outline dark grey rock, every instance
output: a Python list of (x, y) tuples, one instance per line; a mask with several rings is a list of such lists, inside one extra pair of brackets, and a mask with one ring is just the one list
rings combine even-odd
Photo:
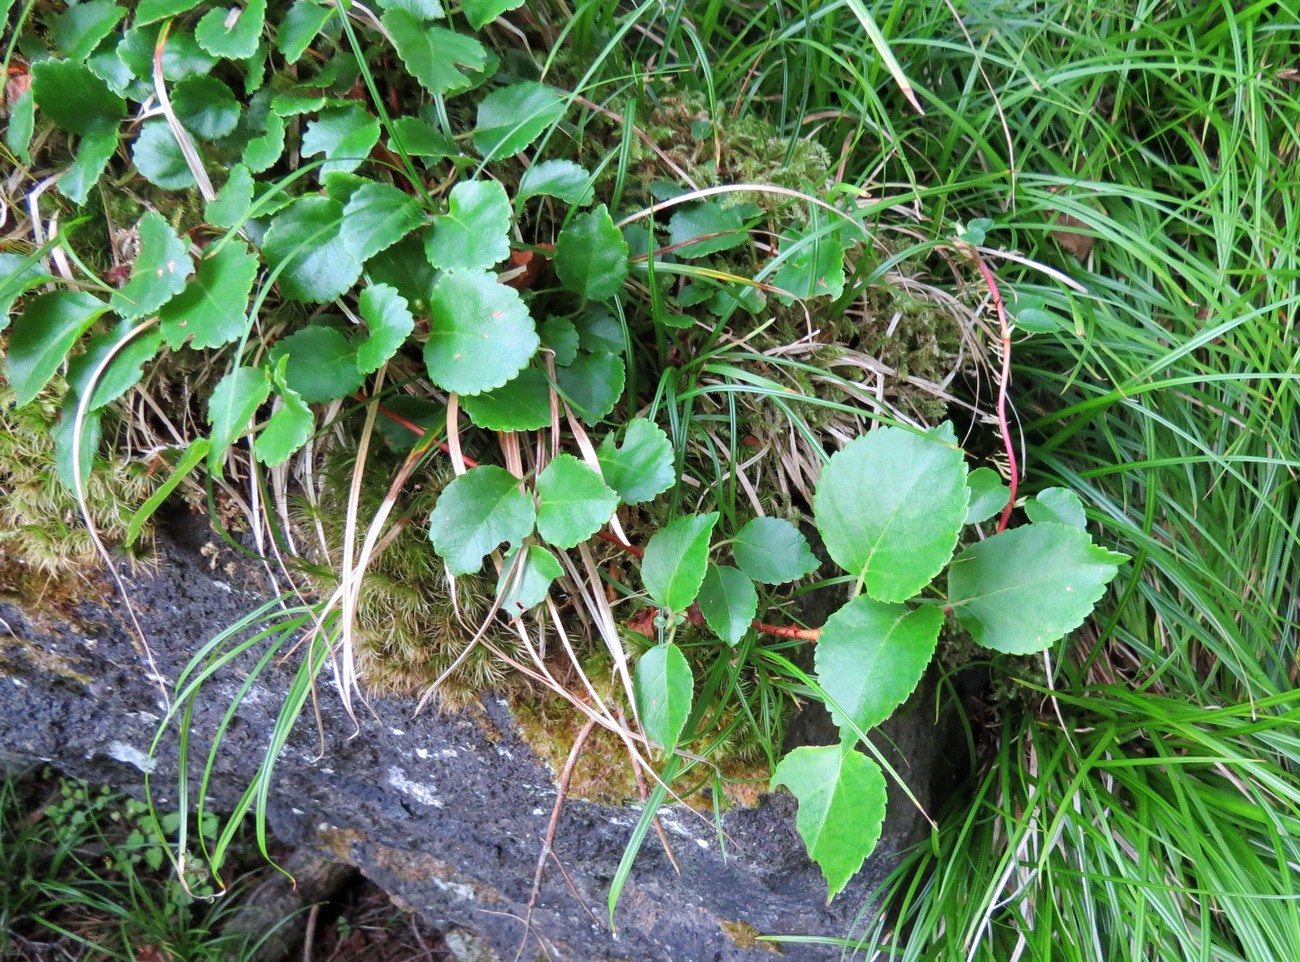
[[(309, 705), (278, 761), (268, 809), (271, 829), (280, 840), (356, 865), (372, 880), (464, 944), (465, 958), (515, 958), (538, 855), (555, 798), (554, 776), (518, 737), (505, 704), (488, 694), (478, 717), (414, 716), (412, 699), (385, 699), (358, 713), (360, 732), (345, 715), (326, 672), (318, 698), (325, 743), (323, 755)], [(727, 858), (723, 859), (715, 827), (676, 806), (660, 812), (683, 872), (677, 876), (651, 833), (630, 876), (611, 935), (604, 907), (608, 889), (639, 811), (568, 800), (554, 846), (573, 886), (551, 864), (532, 920), (552, 959), (657, 962), (737, 962), (770, 958), (771, 945), (753, 946), (751, 934), (844, 936), (874, 887), (927, 829), (915, 809), (895, 788), (882, 844), (858, 879), (828, 908), (824, 884), (796, 832), (792, 797), (771, 795), (755, 809), (734, 809), (725, 816)], [(171, 730), (152, 759), (149, 750), (165, 707), (131, 634), (123, 606), (105, 577), (87, 585), (85, 596), (55, 619), (36, 597), (0, 600), (0, 633), (10, 636), (0, 653), (0, 756), (49, 761), (70, 774), (139, 793), (145, 766), (152, 769), (152, 789), (162, 804), (176, 803), (176, 729)], [(156, 572), (140, 570), (129, 577), (131, 596), (169, 687), (190, 658), (214, 633), (263, 602), (259, 565), (226, 551), (217, 566), (199, 551), (209, 539), (206, 529), (185, 520), (160, 537)], [(233, 807), (257, 768), (296, 661), (260, 675), (242, 700), (217, 754), (208, 792), (218, 809)], [(920, 706), (891, 721), (889, 755), (927, 808), (936, 809), (954, 779), (949, 755), (963, 754), (953, 726), (935, 727), (933, 706)], [(252, 662), (245, 658), (217, 674), (196, 708), (189, 728), (192, 756), (200, 766), (212, 737)], [(792, 961), (839, 958), (839, 948), (787, 943), (781, 952)], [(522, 958), (545, 958), (533, 938)], [(810, 712), (803, 733), (817, 727)]]

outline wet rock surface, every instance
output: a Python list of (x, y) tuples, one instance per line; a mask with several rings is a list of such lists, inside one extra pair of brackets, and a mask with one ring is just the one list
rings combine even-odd
[[(533, 875), (555, 799), (554, 775), (518, 737), (504, 702), (485, 694), (480, 712), (453, 717), (414, 713), (413, 699), (385, 698), (357, 711), (359, 731), (342, 709), (327, 669), (319, 686), (320, 733), (309, 701), (278, 762), (268, 807), (269, 827), (280, 840), (351, 864), (452, 938), (465, 942), (467, 957), (513, 959), (522, 939)], [(712, 821), (678, 805), (660, 812), (682, 873), (678, 875), (651, 832), (630, 875), (611, 933), (605, 909), (606, 894), (640, 810), (568, 800), (553, 847), (563, 872), (551, 860), (540, 892), (524, 959), (738, 962), (772, 958), (773, 944), (754, 941), (754, 934), (845, 936), (870, 891), (894, 865), (898, 852), (924, 835), (924, 820), (895, 787), (880, 848), (847, 891), (826, 907), (824, 883), (796, 834), (793, 797), (772, 794), (754, 809), (734, 809), (724, 817), (725, 857)], [(81, 598), (54, 611), (36, 592), (0, 595), (0, 634), (9, 636), (0, 661), (0, 754), (54, 763), (68, 774), (140, 793), (146, 766), (159, 804), (176, 804), (178, 731), (170, 729), (151, 759), (149, 750), (167, 707), (134, 638), (125, 608), (105, 577), (88, 580)], [(217, 558), (203, 547), (213, 539), (198, 520), (183, 519), (161, 534), (154, 569), (125, 572), (135, 608), (169, 690), (193, 654), (217, 632), (267, 600), (260, 565), (226, 550)], [(233, 807), (260, 764), (298, 659), (269, 666), (247, 689), (217, 750), (207, 792), (215, 808)], [(922, 705), (891, 723), (887, 755), (927, 808), (936, 808), (954, 779), (951, 761), (961, 739)], [(201, 769), (213, 736), (260, 650), (217, 672), (196, 706), (189, 728), (192, 773)], [(840, 948), (786, 943), (780, 953), (791, 960), (838, 959)]]

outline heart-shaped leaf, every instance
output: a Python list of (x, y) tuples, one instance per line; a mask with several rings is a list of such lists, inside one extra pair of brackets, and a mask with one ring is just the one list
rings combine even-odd
[(261, 245), (269, 267), (280, 270), (278, 280), (282, 293), (292, 299), (315, 303), (331, 301), (349, 290), (361, 275), (362, 262), (343, 237), (344, 205), (332, 198), (315, 195), (300, 197), (275, 217)]
[(443, 275), (430, 296), (431, 332), (423, 353), (431, 380), (445, 390), (470, 395), (500, 387), (516, 376), (527, 364), (540, 344), (532, 319), (517, 291), (498, 282), (493, 274), (479, 271), (455, 271)]
[(598, 300), (612, 297), (620, 291), (628, 273), (628, 246), (621, 233), (614, 224), (606, 206), (601, 204), (590, 212), (578, 215), (561, 231), (557, 239), (554, 261), (557, 274), (567, 288), (586, 298)]
[(463, 406), (473, 423), (484, 429), (501, 432), (539, 430), (551, 424), (551, 388), (545, 374), (536, 368), (528, 367), (503, 386), (494, 390), (462, 398)]
[(481, 569), (484, 556), (504, 542), (517, 545), (532, 533), (536, 518), (533, 498), (520, 490), (520, 481), (501, 467), (487, 465), (474, 468), (451, 482), (441, 493), (430, 520), (430, 537), (437, 553), (444, 558), (448, 571), (454, 575), (470, 574)]
[(472, 135), (473, 148), (484, 158), (484, 162), (511, 156), (525, 149), (546, 129), (561, 119), (567, 106), (563, 97), (557, 89), (535, 82), (527, 81), (492, 91), (480, 103), (477, 113), (477, 123)]
[(561, 549), (569, 549), (586, 540), (610, 520), (618, 504), (618, 496), (591, 467), (572, 455), (561, 453), (556, 456), (537, 477), (536, 486), (539, 498), (538, 519), (538, 532), (545, 541)]
[(777, 585), (798, 579), (816, 570), (820, 566), (803, 534), (789, 521), (777, 518), (757, 517), (748, 522), (735, 536), (732, 548), (737, 565), (752, 579), (767, 584)]
[(675, 750), (690, 712), (693, 696), (694, 679), (688, 662), (676, 645), (669, 643), (650, 648), (638, 660), (634, 674), (634, 690), (640, 722), (647, 737), (668, 752)]
[(24, 312), (13, 319), (5, 358), (6, 376), (15, 393), (15, 406), (21, 407), (31, 402), (56, 372), (77, 340), (95, 320), (108, 310), (108, 305), (86, 292), (58, 290), (39, 295), (26, 302)]
[(340, 331), (330, 326), (314, 324), (279, 340), (268, 354), (273, 363), (285, 357), (284, 383), (307, 403), (321, 403), (348, 397), (360, 387), (364, 377), (359, 369), (357, 351)]
[(698, 595), (707, 568), (710, 537), (718, 519), (717, 512), (704, 515), (688, 515), (675, 519), (654, 534), (646, 545), (641, 567), (642, 579), (648, 594), (657, 605), (675, 612), (685, 611)]
[(613, 434), (607, 435), (597, 451), (605, 481), (619, 494), (620, 500), (627, 504), (636, 504), (648, 501), (677, 483), (672, 446), (666, 434), (655, 423), (643, 418), (634, 418), (628, 424), (622, 445), (616, 445)]
[(734, 646), (742, 639), (750, 628), (757, 612), (758, 596), (752, 580), (741, 571), (728, 566), (718, 566), (709, 564), (697, 598), (699, 609), (710, 629), (729, 645)]
[(488, 270), (509, 255), (510, 204), (504, 188), (496, 181), (465, 181), (452, 188), (448, 203), (448, 213), (435, 218), (433, 226), (426, 239), (426, 255), (435, 267), (445, 270)]

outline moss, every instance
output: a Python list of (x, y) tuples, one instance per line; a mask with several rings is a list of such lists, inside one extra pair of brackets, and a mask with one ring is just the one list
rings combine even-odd
[(725, 935), (729, 937), (738, 948), (745, 949), (760, 949), (778, 955), (783, 954), (777, 943), (760, 939), (760, 930), (748, 923), (741, 921), (719, 921), (719, 927)]

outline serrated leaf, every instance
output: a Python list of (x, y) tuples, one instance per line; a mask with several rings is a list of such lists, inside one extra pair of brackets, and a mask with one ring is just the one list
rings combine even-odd
[(694, 680), (688, 661), (675, 644), (668, 643), (649, 648), (639, 659), (636, 666), (633, 683), (639, 718), (645, 735), (669, 753), (675, 749), (690, 713), (693, 697)]
[(360, 276), (362, 263), (343, 238), (343, 204), (328, 197), (305, 195), (275, 216), (261, 247), (271, 269), (283, 268), (277, 277), (282, 293), (291, 299), (318, 303), (333, 300), (350, 289)]
[(790, 232), (782, 236), (782, 252), (788, 254), (770, 281), (776, 287), (798, 298), (805, 299), (821, 296), (838, 297), (843, 293), (845, 282), (844, 262), (846, 250), (838, 229), (829, 230), (815, 217), (807, 229)]
[(43, 115), (65, 130), (82, 135), (115, 133), (126, 112), (126, 103), (110, 90), (104, 82), (82, 63), (50, 59), (31, 65), (31, 87), (36, 104)]
[(607, 486), (598, 473), (573, 455), (560, 453), (537, 476), (536, 486), (539, 499), (537, 524), (540, 536), (547, 542), (561, 549), (570, 549), (589, 538), (610, 520), (618, 504), (618, 495)]
[(254, 452), (259, 462), (272, 467), (282, 464), (305, 444), (312, 434), (315, 424), (313, 412), (295, 391), (282, 386), (279, 391), (280, 403), (254, 442)]
[(291, 64), (299, 60), (331, 16), (333, 9), (305, 0), (296, 0), (287, 12), (277, 31), (277, 48), (284, 57), (287, 63)]
[(384, 9), (400, 9), (408, 11), (415, 16), (425, 20), (439, 19), (445, 16), (445, 11), (439, 0), (380, 0), (380, 6)]
[(39, 295), (26, 302), (23, 313), (13, 319), (5, 357), (6, 377), (15, 394), (15, 407), (21, 407), (31, 402), (58, 370), (76, 341), (96, 319), (108, 310), (107, 304), (86, 292), (58, 290)]
[(205, 211), (206, 218), (212, 225), (223, 228), (232, 228), (248, 216), (253, 197), (254, 183), (251, 173), (246, 166), (239, 164), (231, 169), (229, 177), (214, 199), (207, 204)]
[(213, 391), (208, 404), (208, 421), (212, 427), (210, 435), (211, 445), (208, 456), (209, 470), (219, 472), (221, 461), (230, 445), (249, 430), (258, 409), (269, 397), (271, 387), (268, 372), (260, 367), (240, 366), (224, 376)]
[(734, 248), (746, 244), (748, 239), (744, 231), (744, 222), (739, 210), (735, 207), (727, 208), (711, 201), (679, 207), (673, 214), (668, 223), (670, 241), (678, 258), (693, 258)]
[(734, 646), (742, 639), (750, 628), (757, 612), (758, 596), (752, 580), (740, 570), (727, 566), (718, 566), (709, 564), (697, 598), (698, 607), (710, 629), (729, 645)]
[(398, 142), (409, 155), (438, 159), (457, 156), (460, 152), (454, 141), (425, 121), (414, 117), (401, 117), (393, 120), (391, 124), (392, 135), (389, 142), (391, 149), (397, 151)]
[[(176, 81), (188, 76), (209, 73), (218, 60), (198, 46), (192, 35), (183, 30), (172, 30), (168, 37), (163, 51), (162, 66), (164, 79)], [(151, 85), (154, 59), (161, 28), (159, 24), (143, 27), (137, 26), (125, 33), (116, 48), (118, 56), (136, 77)]]
[(474, 468), (452, 481), (440, 495), (430, 521), (430, 537), (437, 553), (445, 560), (447, 569), (453, 575), (470, 574), (481, 569), (484, 556), (504, 542), (517, 545), (532, 533), (536, 518), (533, 498), (520, 490), (520, 481), (501, 467), (489, 465)]
[(135, 6), (134, 21), (135, 25), (146, 25), (162, 19), (173, 17), (186, 12), (199, 5), (197, 0), (140, 0)]
[(122, 396), (143, 377), (142, 366), (156, 356), (162, 340), (161, 333), (155, 325), (139, 333), (129, 342), (123, 343), (136, 326), (136, 322), (123, 320), (113, 330), (92, 336), (85, 352), (69, 360), (67, 378), (71, 396), (80, 398), (85, 396), (97, 368), (112, 354), (113, 358), (98, 378), (88, 405), (89, 410), (95, 411)]
[(429, 26), (406, 9), (389, 9), (383, 14), (382, 22), (392, 36), (399, 56), (415, 79), (432, 94), (444, 94), (463, 89), (471, 83), (465, 71), (476, 71), (484, 67), (488, 60), (487, 50), (475, 39), (445, 28)]
[(418, 237), (408, 235), (397, 243), (366, 261), (365, 270), (367, 277), (374, 283), (384, 283), (395, 288), (408, 302), (414, 314), (423, 315), (428, 313), (429, 299), (435, 272), (424, 254), (423, 243)]
[(715, 512), (704, 515), (687, 515), (674, 520), (654, 534), (646, 545), (641, 566), (642, 580), (648, 594), (657, 605), (675, 612), (685, 611), (698, 595), (707, 568), (710, 537), (719, 515)]
[(1074, 491), (1059, 487), (1051, 487), (1039, 492), (1036, 496), (1025, 503), (1024, 509), (1027, 516), (1035, 523), (1054, 522), (1081, 529), (1086, 528), (1087, 521), (1083, 503)]
[(585, 423), (594, 424), (610, 413), (623, 393), (625, 382), (625, 367), (622, 359), (613, 355), (602, 353), (583, 356), (569, 366), (557, 369), (556, 378), (559, 390), (576, 415)]
[(557, 275), (567, 288), (588, 299), (600, 300), (612, 297), (619, 292), (628, 275), (628, 246), (621, 233), (614, 224), (606, 206), (602, 204), (589, 212), (577, 215), (561, 231), (557, 239), (554, 260)]
[(935, 577), (951, 557), (969, 505), (963, 452), (956, 445), (951, 426), (946, 423), (927, 436), (896, 427), (878, 428), (844, 446), (824, 468), (813, 499), (816, 523), (831, 558), (850, 574), (863, 579), (868, 594), (880, 601), (893, 602), (912, 598)]
[(205, 75), (195, 75), (181, 80), (173, 88), (172, 96), (174, 111), (184, 127), (201, 139), (218, 140), (234, 131), (239, 122), (240, 106), (230, 88), (217, 78)]
[(138, 224), (140, 249), (129, 280), (124, 286), (110, 295), (110, 306), (122, 319), (134, 319), (151, 314), (184, 289), (192, 267), (187, 244), (181, 240), (165, 219), (155, 211), (147, 211)]
[(267, 0), (249, 0), (244, 7), (235, 6), (226, 8), (218, 7), (205, 13), (195, 27), (195, 38), (197, 43), (210, 54), (235, 60), (245, 60), (252, 57), (256, 51), (263, 26), (267, 7)]
[(645, 418), (634, 418), (629, 422), (622, 445), (617, 445), (613, 434), (607, 435), (600, 445), (597, 454), (605, 480), (618, 493), (620, 500), (627, 504), (636, 504), (648, 501), (672, 487), (676, 482), (673, 449), (668, 437), (657, 425)]
[[(29, 86), (10, 106), (8, 122), (5, 132), (5, 144), (24, 164), (31, 164), (30, 143), (34, 128), (35, 103), (33, 94)], [(101, 140), (110, 137), (116, 142), (116, 132), (110, 135), (102, 135)]]
[(188, 339), (195, 350), (222, 346), (240, 339), (248, 328), (247, 305), (259, 268), (259, 260), (241, 243), (232, 240), (214, 253), (206, 253), (200, 260), (197, 273), (183, 291), (159, 310), (162, 336), (170, 348), (179, 349)]
[(529, 367), (525, 369), (501, 388), (462, 398), (462, 403), (466, 412), (475, 425), (488, 430), (504, 432), (538, 430), (551, 424), (551, 388), (545, 374), (536, 368)]
[(276, 342), (268, 355), (273, 362), (287, 356), (284, 374), (285, 385), (308, 403), (322, 403), (350, 396), (359, 388), (364, 379), (363, 375), (358, 369), (357, 352), (341, 332), (332, 327), (316, 324), (298, 331)]
[(68, 398), (61, 407), (60, 420), (50, 431), (55, 447), (55, 468), (60, 481), (69, 492), (76, 489), (76, 474), (80, 474), (81, 485), (88, 485), (101, 439), (101, 415), (97, 412), (90, 412), (83, 416), (79, 442), (79, 451), (74, 450), (76, 415), (76, 399)]
[(509, 255), (510, 204), (504, 188), (496, 181), (465, 181), (453, 188), (449, 197), (447, 214), (435, 217), (432, 229), (426, 237), (426, 255), (432, 265), (443, 270), (488, 270)]
[(516, 376), (528, 363), (540, 343), (532, 320), (517, 291), (499, 283), (491, 273), (476, 271), (453, 271), (442, 276), (430, 295), (430, 334), (423, 356), (431, 379), (444, 390), (470, 395), (500, 387)]
[(414, 328), (414, 320), (407, 301), (391, 286), (376, 283), (363, 290), (359, 299), (359, 312), (369, 328), (369, 337), (357, 348), (356, 357), (357, 367), (361, 373), (368, 374), (376, 370), (389, 360), (403, 344)]
[(943, 613), (937, 606), (910, 607), (876, 601), (860, 594), (834, 613), (822, 628), (814, 657), (820, 685), (839, 707), (831, 713), (836, 724), (845, 729), (850, 719), (863, 731), (881, 723), (912, 694), (932, 659), (943, 622)]
[(732, 544), (732, 551), (738, 566), (750, 577), (762, 583), (776, 585), (795, 580), (813, 572), (819, 567), (819, 562), (813, 554), (807, 540), (794, 524), (784, 519), (765, 517), (756, 517), (746, 524), (737, 534)]
[(525, 171), (520, 181), (515, 198), (516, 205), (520, 206), (530, 198), (543, 195), (557, 198), (573, 206), (586, 206), (594, 201), (594, 192), (591, 185), (592, 177), (586, 169), (571, 161), (557, 159), (536, 163)]
[(317, 169), (320, 176), (330, 171), (353, 171), (367, 158), (379, 139), (380, 133), (379, 121), (361, 106), (350, 105), (323, 110), (316, 119), (307, 124), (302, 143), (302, 151), (305, 156), (323, 155), (327, 160)]
[(251, 172), (258, 173), (269, 168), (277, 162), (284, 150), (286, 128), (285, 121), (279, 115), (272, 113), (266, 117), (266, 131), (260, 135), (250, 139), (243, 150), (242, 162)]
[(981, 467), (971, 471), (967, 479), (970, 492), (970, 502), (965, 524), (973, 524), (985, 521), (1002, 511), (1008, 502), (1010, 492), (997, 471), (987, 467)]
[(35, 256), (27, 257), (14, 253), (0, 251), (0, 332), (8, 328), (10, 321), (10, 312), (15, 301), (28, 291), (52, 278), (43, 267), (39, 258)]
[(561, 317), (550, 317), (542, 324), (539, 332), (544, 346), (554, 353), (555, 364), (562, 366), (569, 365), (576, 359), (579, 343), (577, 329), (569, 319)]
[(545, 547), (533, 545), (528, 547), (521, 561), (518, 549), (512, 552), (505, 558), (497, 587), (501, 610), (510, 618), (515, 618), (544, 601), (554, 580), (562, 576), (563, 569), (559, 561)]
[(1084, 622), (1127, 557), (1094, 545), (1085, 530), (1051, 522), (1037, 522), (1026, 527), (1004, 531), (964, 549), (949, 569), (948, 602), (977, 643), (994, 650), (1010, 654), (1038, 653)]
[(55, 19), (52, 31), (53, 38), (58, 49), (69, 61), (82, 61), (91, 54), (101, 41), (110, 35), (126, 11), (109, 0), (92, 0), (70, 6)]
[(118, 133), (114, 130), (108, 132), (86, 135), (80, 139), (74, 161), (66, 168), (57, 182), (58, 191), (78, 206), (85, 204), (91, 189), (99, 179), (118, 147)]
[(180, 190), (195, 186), (195, 179), (173, 134), (165, 119), (154, 119), (144, 123), (132, 147), (133, 162), (142, 176), (153, 185), (166, 190)]
[(833, 745), (820, 747), (799, 747), (787, 754), (773, 774), (772, 786), (785, 785), (799, 801), (796, 824), (810, 857), (816, 862), (828, 884), (828, 901), (841, 891), (876, 847), (882, 830), (887, 796), (884, 777), (879, 767), (859, 752)]
[(480, 29), (503, 13), (518, 8), (523, 4), (524, 0), (462, 0), (462, 11), (475, 31)]
[(395, 244), (421, 224), (423, 220), (421, 208), (415, 199), (393, 186), (368, 180), (356, 189), (345, 203), (344, 223), (348, 226), (342, 237), (353, 253), (364, 261)]
[(563, 117), (566, 107), (564, 97), (554, 88), (530, 80), (492, 91), (479, 103), (476, 126), (471, 136), (474, 148), (484, 159), (485, 163), (514, 155), (527, 148), (545, 130)]

